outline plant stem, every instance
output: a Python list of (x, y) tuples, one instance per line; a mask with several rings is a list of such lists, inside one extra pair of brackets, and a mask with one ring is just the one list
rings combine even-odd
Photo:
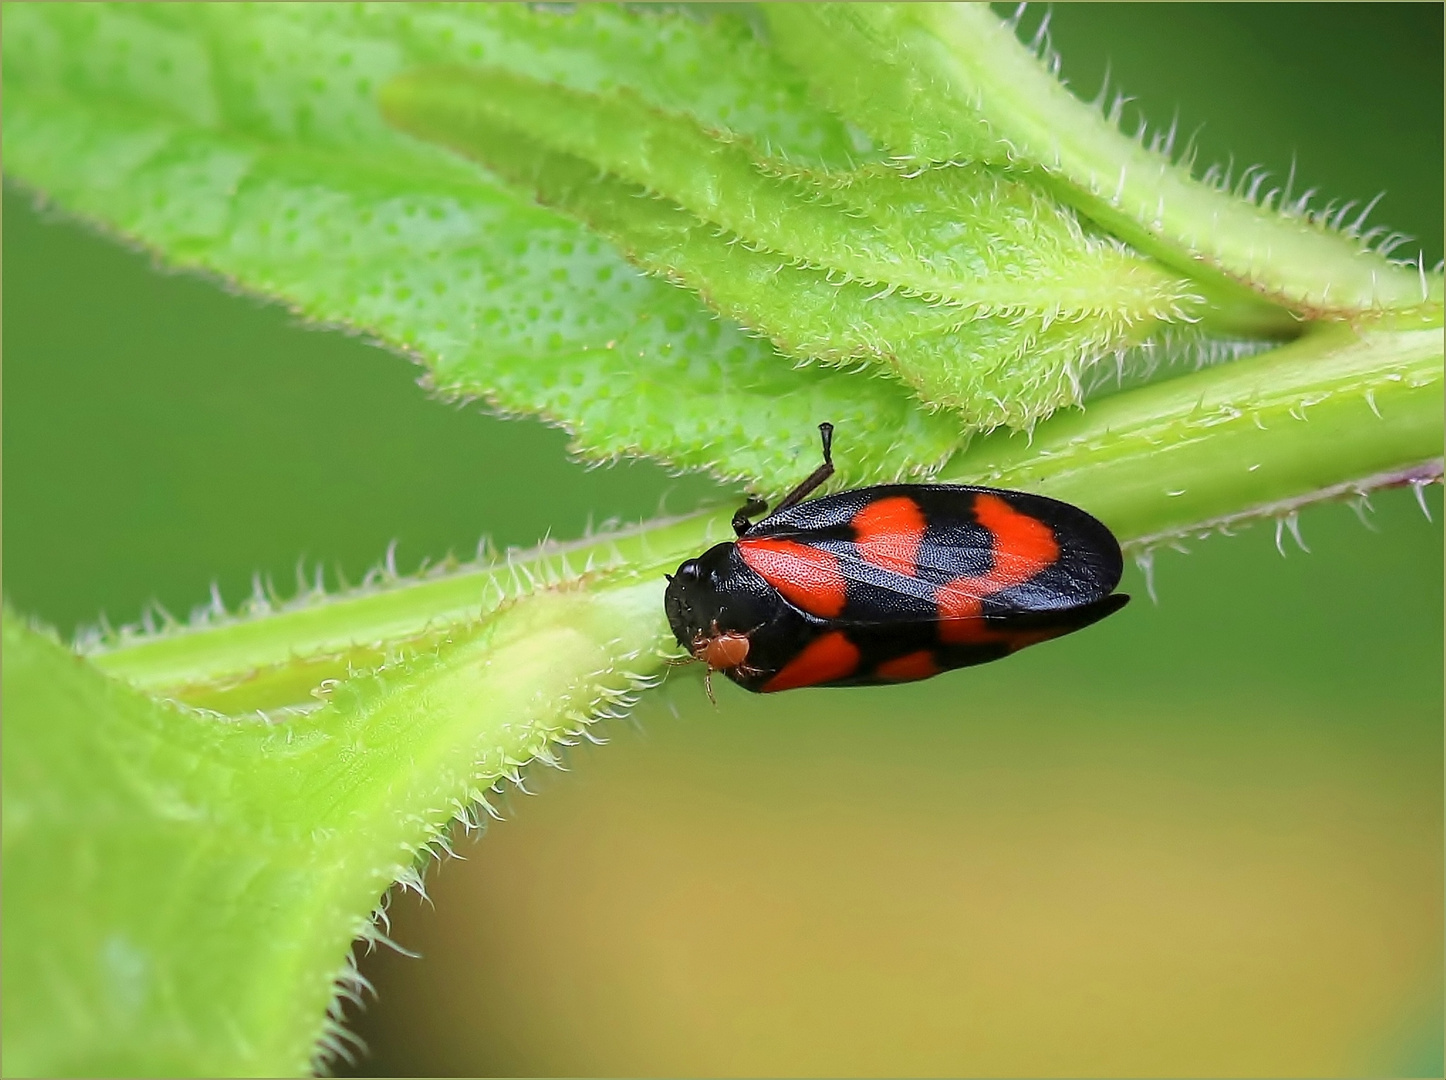
[(1140, 546), (1237, 520), (1285, 513), (1306, 501), (1439, 474), (1442, 451), (1442, 337), (1440, 329), (1368, 332), (1359, 335), (1344, 326), (1322, 326), (1293, 343), (1259, 356), (1100, 400), (1085, 410), (1055, 416), (1028, 436), (997, 434), (980, 440), (946, 466), (941, 479), (1031, 490), (1080, 504), (1105, 521), (1122, 540)]
[[(1080, 505), (1103, 519), (1122, 541), (1137, 548), (1238, 520), (1285, 514), (1310, 501), (1440, 476), (1443, 432), (1442, 334), (1438, 328), (1356, 330), (1330, 325), (1276, 350), (1107, 398), (1042, 422), (1030, 436), (1000, 432), (980, 440), (946, 466), (939, 480), (1032, 490)], [(94, 655), (96, 665), (147, 690), (230, 713), (307, 703), (320, 684), (431, 648), (454, 628), (474, 622), (513, 599), (544, 588), (589, 591), (620, 577), (657, 579), (657, 644), (668, 641), (661, 615), (662, 572), (730, 535), (727, 508), (643, 525), (623, 533), (543, 549), (479, 568), (349, 594), (254, 619), (129, 639)]]
[(98, 667), (139, 687), (199, 706), (230, 713), (311, 703), (313, 688), (383, 664), (391, 657), (425, 651), (458, 626), (477, 621), (515, 599), (550, 586), (594, 591), (612, 580), (655, 572), (661, 589), (663, 571), (673, 569), (686, 555), (731, 534), (727, 514), (721, 510), (662, 520), (564, 545), (554, 544), (432, 578), (402, 579), (384, 587), (355, 590), (267, 615), (209, 626), (176, 628), (153, 637), (133, 635), (93, 656)]

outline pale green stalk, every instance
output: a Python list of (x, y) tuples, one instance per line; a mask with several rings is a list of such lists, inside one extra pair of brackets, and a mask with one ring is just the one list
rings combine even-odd
[[(1272, 352), (1117, 395), (1041, 423), (1030, 435), (1001, 433), (979, 440), (947, 465), (939, 480), (1035, 491), (1081, 505), (1104, 520), (1127, 546), (1135, 549), (1254, 518), (1283, 517), (1311, 501), (1368, 492), (1379, 486), (1439, 477), (1442, 444), (1443, 352), (1440, 328), (1353, 330), (1327, 327)], [(728, 535), (728, 507), (486, 566), (326, 600), (294, 611), (212, 628), (186, 629), (105, 649), (93, 658), (100, 667), (148, 689), (214, 705), (222, 688), (232, 710), (304, 703), (319, 681), (382, 662), (390, 650), (422, 648), (457, 625), (468, 625), (511, 598), (547, 588), (586, 589), (620, 571), (653, 581), (656, 646), (666, 649), (668, 636), (661, 619), (662, 573)], [(606, 568), (581, 574), (587, 564)]]

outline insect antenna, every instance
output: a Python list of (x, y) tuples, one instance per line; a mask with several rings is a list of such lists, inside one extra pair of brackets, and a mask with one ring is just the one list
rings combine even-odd
[[(825, 421), (819, 425), (822, 443), (823, 464), (779, 502), (773, 509), (774, 514), (794, 506), (829, 479), (835, 472), (831, 456), (831, 447), (834, 425)], [(752, 517), (767, 511), (767, 503), (755, 496), (750, 496), (746, 504), (735, 513), (732, 520), (732, 526), (737, 536), (742, 537), (752, 528)]]
[(828, 480), (835, 472), (831, 454), (831, 446), (834, 427), (831, 423), (826, 422), (819, 425), (822, 445), (823, 463), (776, 506), (772, 512), (776, 514), (797, 504)]

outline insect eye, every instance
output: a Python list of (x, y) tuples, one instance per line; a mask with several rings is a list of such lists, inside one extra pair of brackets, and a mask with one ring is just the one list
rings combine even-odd
[(691, 581), (696, 581), (701, 579), (702, 573), (699, 563), (695, 560), (689, 560), (681, 565), (678, 572), (678, 576)]

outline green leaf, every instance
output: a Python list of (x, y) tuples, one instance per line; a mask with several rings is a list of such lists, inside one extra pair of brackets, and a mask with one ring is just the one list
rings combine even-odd
[(454, 625), (428, 649), (333, 688), (322, 707), (275, 724), (259, 719), (226, 722), (145, 697), (4, 615), (4, 913), (7, 929), (3, 966), (5, 1070), (14, 1075), (276, 1075), (305, 1073), (320, 1055), (345, 1050), (339, 1027), (329, 1014), (336, 993), (360, 990), (353, 969), (341, 963), (355, 937), (376, 942), (385, 934), (366, 917), (393, 880), (421, 889), (413, 853), (447, 843), (447, 830), (458, 816), (471, 826), (490, 789), (532, 759), (552, 760), (548, 745), (631, 702), (666, 630), (660, 609), (661, 576), (653, 573), (531, 593), (483, 620)]
[[(799, 442), (777, 434), (809, 432), (823, 418), (846, 424), (856, 435), (838, 458), (847, 483), (929, 474), (960, 443), (956, 424), (917, 411), (904, 389), (834, 371), (797, 369), (667, 284), (642, 277), (596, 236), (501, 189), (475, 166), (388, 129), (376, 106), (377, 87), (407, 67), (449, 59), (532, 67), (544, 51), (557, 71), (577, 60), (575, 79), (677, 96), (710, 118), (808, 161), (838, 160), (842, 128), (805, 102), (798, 82), (729, 21), (607, 11), (570, 18), (503, 6), (459, 9), (208, 5), (159, 7), (15, 5), (6, 7), (4, 148), (9, 172), (75, 213), (104, 223), (182, 266), (214, 272), (248, 290), (283, 299), (309, 318), (362, 330), (423, 362), (434, 385), (450, 394), (484, 397), (503, 410), (543, 414), (575, 434), (578, 451), (603, 459), (642, 453), (728, 478), (762, 478), (776, 490), (798, 471)], [(541, 46), (555, 30), (569, 47), (554, 55)]]
[(381, 92), (385, 114), (402, 129), (470, 155), (549, 205), (565, 210), (609, 238), (640, 266), (692, 288), (721, 312), (765, 333), (780, 349), (798, 358), (847, 365), (865, 358), (909, 384), (926, 404), (954, 409), (967, 429), (1028, 425), (1063, 404), (1078, 402), (1081, 376), (1098, 358), (1144, 340), (1163, 323), (1185, 318), (1202, 306), (1186, 282), (1110, 242), (1083, 234), (1070, 214), (1037, 188), (985, 167), (953, 167), (908, 176), (887, 168), (825, 175), (763, 159), (737, 138), (716, 139), (687, 117), (662, 113), (627, 93), (589, 96), (495, 70), (428, 69), (394, 79)]
[[(502, 139), (524, 139), (553, 152), (581, 159), (734, 234), (746, 243), (785, 255), (800, 264), (837, 271), (840, 279), (879, 285), (973, 309), (1055, 309), (1062, 314), (1121, 310), (1143, 318), (1176, 315), (1184, 283), (1099, 238), (1084, 237), (1069, 214), (1033, 186), (994, 170), (965, 165), (908, 175), (887, 167), (822, 173), (763, 156), (747, 139), (713, 135), (688, 115), (654, 109), (631, 91), (586, 94), (498, 69), (441, 69), (409, 72), (382, 88), (382, 107), (390, 122), (490, 162), (489, 145)], [(505, 144), (499, 164), (506, 169)]]
[(893, 152), (929, 161), (982, 160), (1038, 169), (1052, 180), (1052, 190), (1117, 235), (1206, 285), (1222, 299), (1248, 309), (1253, 292), (1309, 318), (1347, 318), (1369, 311), (1414, 309), (1441, 302), (1442, 278), (1424, 273), (1424, 265), (1397, 264), (1370, 249), (1348, 207), (1313, 213), (1282, 184), (1256, 199), (1264, 174), (1244, 193), (1230, 191), (1228, 175), (1216, 186), (1192, 178), (1189, 159), (1172, 161), (1173, 131), (1150, 147), (1117, 131), (1117, 116), (1080, 101), (1055, 79), (1048, 65), (1056, 59), (1027, 50), (985, 4), (771, 4), (763, 6), (779, 50), (808, 74), (827, 101)]

